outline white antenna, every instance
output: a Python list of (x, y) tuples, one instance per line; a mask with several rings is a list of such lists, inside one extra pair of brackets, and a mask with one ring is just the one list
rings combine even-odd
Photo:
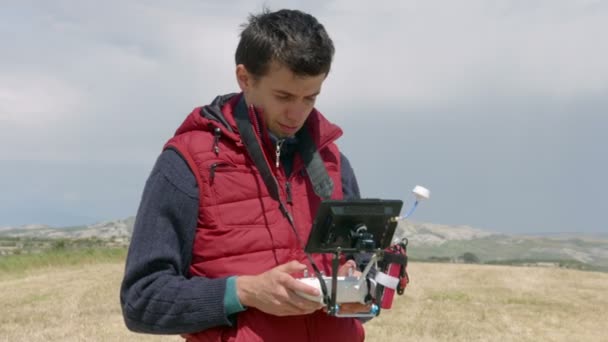
[(430, 191), (426, 188), (422, 186), (418, 185), (416, 185), (412, 191), (412, 192), (416, 198), (416, 200), (408, 212), (403, 216), (394, 218), (393, 220), (395, 221), (404, 220), (406, 219), (414, 212), (418, 205), (422, 200), (426, 200), (430, 199)]

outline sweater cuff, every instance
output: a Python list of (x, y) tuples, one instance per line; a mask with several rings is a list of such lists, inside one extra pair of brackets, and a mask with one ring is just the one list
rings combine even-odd
[(236, 289), (236, 276), (232, 276), (227, 278), (226, 285), (224, 300), (225, 313), (227, 317), (240, 312), (245, 311), (245, 307), (242, 306), (238, 297)]

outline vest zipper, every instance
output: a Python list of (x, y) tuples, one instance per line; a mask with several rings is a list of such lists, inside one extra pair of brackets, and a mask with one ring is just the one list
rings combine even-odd
[(230, 165), (228, 163), (222, 162), (215, 162), (217, 163), (213, 163), (210, 168), (210, 182), (213, 182), (214, 180), (215, 174), (217, 167), (226, 165)]
[(291, 187), (291, 183), (288, 181), (286, 181), (286, 185), (287, 203), (289, 204), (293, 204), (292, 198)]
[(283, 144), (285, 140), (283, 139), (278, 139), (276, 145), (276, 152), (275, 150), (276, 156), (276, 168), (278, 169), (280, 165), (280, 159), (281, 149)]
[(219, 156), (219, 141), (221, 134), (221, 130), (219, 127), (215, 127), (214, 130), (214, 141), (213, 150), (217, 157), (218, 154)]

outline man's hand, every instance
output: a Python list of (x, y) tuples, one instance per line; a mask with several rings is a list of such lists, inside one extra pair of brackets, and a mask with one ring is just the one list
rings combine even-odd
[(321, 293), (315, 288), (309, 286), (295, 279), (290, 274), (300, 272), (306, 269), (306, 266), (296, 261), (291, 262), (278, 266), (266, 272), (256, 276), (239, 276), (236, 280), (237, 295), (242, 305), (249, 307), (254, 307), (266, 313), (278, 316), (300, 315), (309, 314), (322, 308), (324, 304), (311, 301), (304, 298), (295, 293), (296, 290), (312, 296), (317, 296)]

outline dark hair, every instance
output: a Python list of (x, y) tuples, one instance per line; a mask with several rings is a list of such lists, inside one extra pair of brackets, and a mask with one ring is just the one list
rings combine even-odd
[(302, 76), (315, 76), (329, 72), (334, 52), (334, 46), (324, 27), (312, 15), (296, 10), (280, 10), (272, 13), (267, 9), (257, 15), (250, 15), (248, 23), (244, 24), (240, 39), (235, 56), (236, 64), (243, 64), (248, 71), (256, 77), (264, 76), (273, 60), (289, 68), (294, 74)]

